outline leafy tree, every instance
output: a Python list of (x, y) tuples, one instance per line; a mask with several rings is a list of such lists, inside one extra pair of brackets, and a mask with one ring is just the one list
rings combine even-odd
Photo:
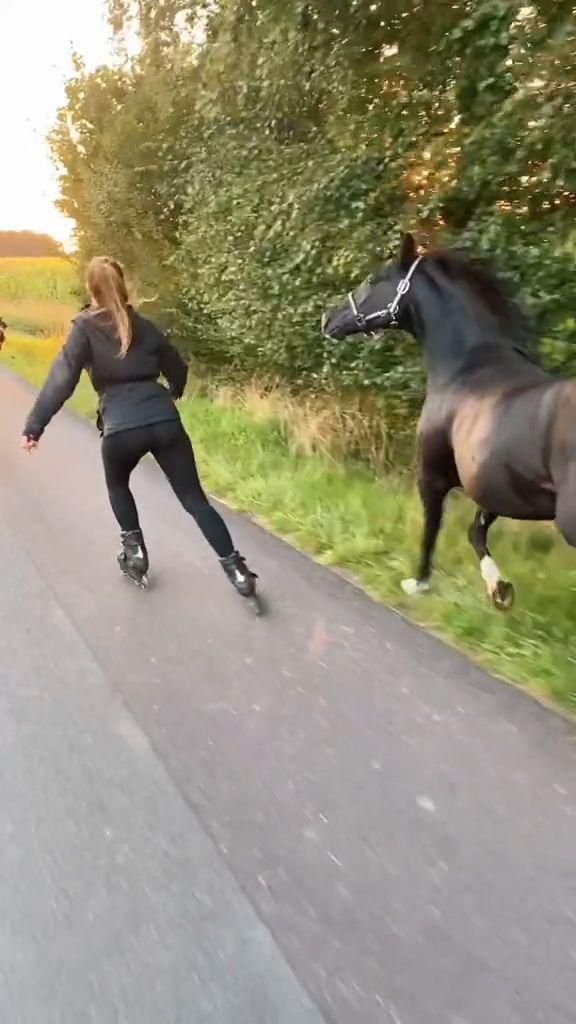
[[(128, 263), (144, 290), (154, 289), (182, 344), (217, 372), (278, 375), (299, 386), (368, 386), (410, 402), (420, 394), (421, 378), (414, 347), (399, 335), (377, 346), (351, 345), (328, 351), (318, 336), (319, 311), (391, 251), (403, 227), (418, 227), (431, 241), (458, 242), (492, 256), (502, 269), (520, 282), (543, 337), (543, 354), (554, 367), (573, 368), (576, 176), (573, 152), (576, 112), (571, 93), (576, 61), (573, 4), (559, 0), (526, 3), (507, 0), (198, 0), (109, 0), (110, 25), (118, 40), (118, 65), (89, 74), (78, 63), (52, 138), (53, 152), (62, 169), (62, 209), (76, 220), (81, 254), (110, 249)], [(138, 56), (130, 60), (126, 43), (136, 32), (140, 41)]]

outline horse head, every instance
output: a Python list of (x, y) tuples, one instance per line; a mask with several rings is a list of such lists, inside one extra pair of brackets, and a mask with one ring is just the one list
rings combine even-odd
[(412, 234), (405, 234), (402, 240), (398, 257), (390, 261), (378, 274), (369, 276), (359, 286), (349, 293), (347, 303), (341, 307), (327, 311), (322, 318), (322, 332), (329, 340), (338, 341), (356, 334), (373, 335), (380, 331), (395, 327), (402, 327), (406, 321), (407, 305), (404, 299), (410, 288), (413, 276), (422, 258)]

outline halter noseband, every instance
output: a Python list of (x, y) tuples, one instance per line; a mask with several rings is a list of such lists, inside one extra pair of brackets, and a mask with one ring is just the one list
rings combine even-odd
[(401, 300), (409, 291), (413, 274), (423, 257), (419, 255), (413, 263), (404, 278), (399, 281), (394, 299), (383, 309), (364, 315), (358, 308), (353, 292), (349, 292), (348, 299), (356, 324), (364, 334), (374, 336), (374, 331), (369, 328), (369, 321), (378, 319), (385, 321), (379, 326), (383, 328), (398, 327), (398, 314)]

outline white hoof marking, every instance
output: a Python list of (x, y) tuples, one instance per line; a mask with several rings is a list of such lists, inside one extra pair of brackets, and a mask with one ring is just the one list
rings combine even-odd
[(482, 577), (487, 587), (488, 592), (490, 595), (494, 593), (498, 584), (502, 579), (500, 571), (494, 559), (490, 556), (484, 556), (481, 560), (480, 565), (480, 569)]
[(401, 585), (404, 593), (410, 596), (416, 596), (423, 593), (428, 593), (430, 589), (429, 583), (425, 581), (421, 581), (411, 578), (402, 581)]

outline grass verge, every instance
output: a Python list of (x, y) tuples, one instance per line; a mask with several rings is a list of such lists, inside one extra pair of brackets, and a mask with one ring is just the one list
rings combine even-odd
[[(476, 562), (465, 537), (473, 508), (459, 495), (450, 501), (438, 552), (434, 594), (416, 601), (405, 598), (398, 587), (402, 577), (412, 573), (418, 547), (421, 521), (419, 505), (410, 480), (400, 475), (376, 476), (369, 468), (317, 453), (307, 454), (292, 440), (274, 404), (255, 416), (248, 405), (194, 394), (182, 403), (182, 416), (193, 440), (206, 488), (239, 510), (249, 514), (325, 564), (349, 572), (373, 597), (386, 602), (463, 650), (495, 674), (522, 685), (541, 698), (576, 709), (576, 556), (548, 526), (502, 523), (493, 528), (493, 550), (507, 576), (515, 581), (518, 597), (517, 607), (509, 614), (497, 614), (486, 601)], [(37, 385), (43, 380), (57, 343), (10, 337), (1, 361)], [(94, 414), (95, 401), (88, 381), (82, 381), (72, 404), (82, 415)]]

